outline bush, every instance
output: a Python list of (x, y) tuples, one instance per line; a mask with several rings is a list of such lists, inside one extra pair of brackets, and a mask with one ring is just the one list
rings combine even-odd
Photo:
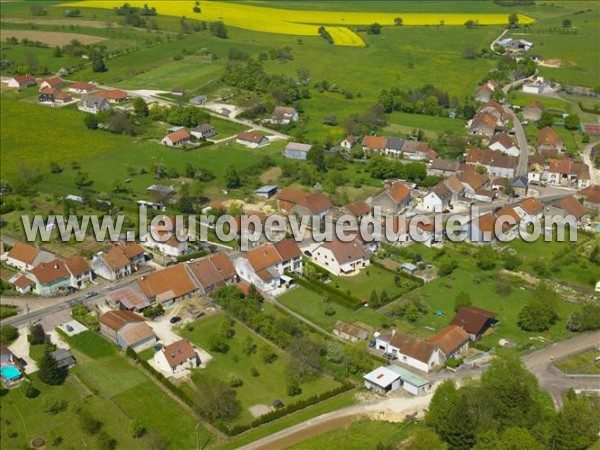
[(291, 396), (296, 396), (301, 394), (302, 392), (302, 390), (300, 386), (296, 383), (292, 383), (288, 386), (287, 391), (288, 395)]
[(250, 370), (250, 374), (254, 377), (258, 377), (260, 374), (258, 370), (256, 368), (252, 367)]
[(456, 368), (463, 364), (463, 358), (454, 358), (452, 357), (446, 361), (446, 366), (450, 368)]
[(0, 343), (7, 346), (13, 343), (19, 336), (19, 331), (14, 327), (9, 325), (7, 326), (3, 326), (0, 330)]
[(92, 416), (90, 412), (86, 410), (82, 410), (79, 412), (79, 416), (80, 424), (82, 429), (86, 434), (91, 436), (99, 433), (101, 429), (103, 424), (99, 420)]
[(234, 376), (230, 379), (230, 381), (229, 383), (232, 388), (238, 388), (243, 386), (244, 382), (240, 377)]

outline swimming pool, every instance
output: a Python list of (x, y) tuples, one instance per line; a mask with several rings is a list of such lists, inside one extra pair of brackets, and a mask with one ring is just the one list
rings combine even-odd
[(21, 372), (16, 366), (12, 365), (6, 365), (0, 369), (0, 373), (2, 377), (3, 378), (8, 381), (12, 381), (19, 378), (21, 376)]

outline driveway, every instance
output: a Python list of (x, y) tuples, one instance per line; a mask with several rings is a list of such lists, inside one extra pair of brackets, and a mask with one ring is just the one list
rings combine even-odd
[(19, 327), (19, 336), (16, 341), (9, 346), (9, 350), (15, 354), (19, 358), (23, 359), (26, 363), (25, 372), (28, 374), (35, 373), (38, 369), (37, 363), (29, 356), (30, 345), (27, 338), (29, 330), (27, 326)]

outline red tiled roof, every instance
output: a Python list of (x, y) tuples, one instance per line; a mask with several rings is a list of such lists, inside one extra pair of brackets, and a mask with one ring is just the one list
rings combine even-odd
[(8, 253), (8, 257), (27, 264), (31, 264), (34, 262), (40, 251), (40, 249), (24, 242), (18, 241), (14, 245)]
[(73, 255), (65, 260), (65, 263), (69, 271), (73, 276), (77, 276), (90, 270), (90, 266), (87, 260), (82, 257), (78, 255)]
[(100, 323), (115, 331), (117, 331), (122, 328), (125, 324), (130, 323), (144, 322), (144, 318), (130, 311), (108, 311), (99, 318)]
[(367, 135), (363, 137), (362, 144), (363, 146), (372, 150), (384, 150), (386, 142), (386, 137), (382, 136), (375, 136)]
[(556, 146), (559, 142), (563, 142), (560, 136), (552, 127), (548, 126), (538, 130), (537, 141), (538, 145), (547, 145)]
[(410, 196), (410, 191), (406, 185), (402, 182), (396, 182), (385, 190), (395, 203), (402, 203), (406, 198)]
[(585, 197), (588, 202), (596, 204), (600, 204), (600, 185), (592, 185), (588, 187), (579, 191), (578, 195)]
[(169, 134), (165, 137), (165, 139), (169, 139), (171, 142), (175, 143), (190, 139), (190, 132), (186, 129), (182, 129)]
[(471, 306), (467, 307), (461, 308), (452, 321), (452, 325), (456, 325), (463, 328), (467, 333), (478, 335), (482, 332), (484, 327), (488, 320), (496, 317), (496, 313), (484, 310), (476, 307)]
[(349, 242), (345, 242), (334, 238), (332, 241), (326, 242), (321, 246), (331, 251), (340, 265), (343, 264), (363, 259), (368, 259), (368, 255), (361, 243), (357, 240)]
[(372, 208), (369, 204), (362, 200), (357, 200), (352, 202), (345, 206), (346, 210), (352, 215), (356, 217), (359, 217), (370, 213)]
[(281, 201), (305, 207), (313, 214), (317, 214), (330, 209), (332, 205), (329, 199), (323, 194), (319, 192), (311, 193), (307, 193), (300, 190), (288, 188), (283, 188), (278, 195), (278, 201)]
[(543, 211), (543, 205), (536, 198), (532, 197), (527, 198), (522, 200), (518, 205), (522, 207), (528, 214), (536, 214)]
[(101, 91), (96, 94), (98, 96), (106, 99), (107, 100), (123, 100), (128, 98), (128, 94), (125, 92), (121, 90), (107, 90), (105, 91)]
[(70, 276), (68, 271), (64, 262), (60, 260), (56, 260), (46, 263), (41, 263), (34, 268), (29, 272), (42, 284), (48, 284), (54, 281), (62, 279)]
[(247, 132), (243, 131), (237, 134), (237, 139), (258, 144), (262, 142), (265, 137), (264, 135), (251, 132)]
[(435, 335), (428, 339), (429, 343), (437, 347), (446, 355), (451, 354), (467, 342), (469, 341), (469, 334), (463, 330), (460, 326), (451, 325), (444, 328)]
[(177, 264), (138, 278), (136, 281), (146, 296), (151, 299), (162, 294), (171, 296), (167, 299), (177, 298), (192, 293), (198, 289), (187, 271), (185, 264)]
[(193, 347), (188, 340), (182, 339), (165, 347), (161, 350), (165, 357), (170, 367), (174, 368), (191, 358), (196, 358), (197, 356), (196, 352)]
[(573, 196), (569, 196), (554, 202), (555, 206), (564, 210), (569, 214), (579, 219), (584, 216), (587, 212), (586, 208)]
[(25, 276), (21, 275), (18, 279), (13, 282), (14, 286), (21, 289), (24, 289), (28, 287), (35, 286), (35, 282), (25, 277)]

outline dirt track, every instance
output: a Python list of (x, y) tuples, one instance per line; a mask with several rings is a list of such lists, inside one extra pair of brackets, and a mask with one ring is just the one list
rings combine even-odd
[(39, 41), (52, 46), (69, 44), (71, 40), (76, 39), (85, 45), (92, 44), (105, 40), (105, 38), (77, 33), (54, 32), (27, 30), (0, 30), (0, 38), (3, 42), (9, 37), (15, 37), (20, 40), (24, 38), (34, 41)]

